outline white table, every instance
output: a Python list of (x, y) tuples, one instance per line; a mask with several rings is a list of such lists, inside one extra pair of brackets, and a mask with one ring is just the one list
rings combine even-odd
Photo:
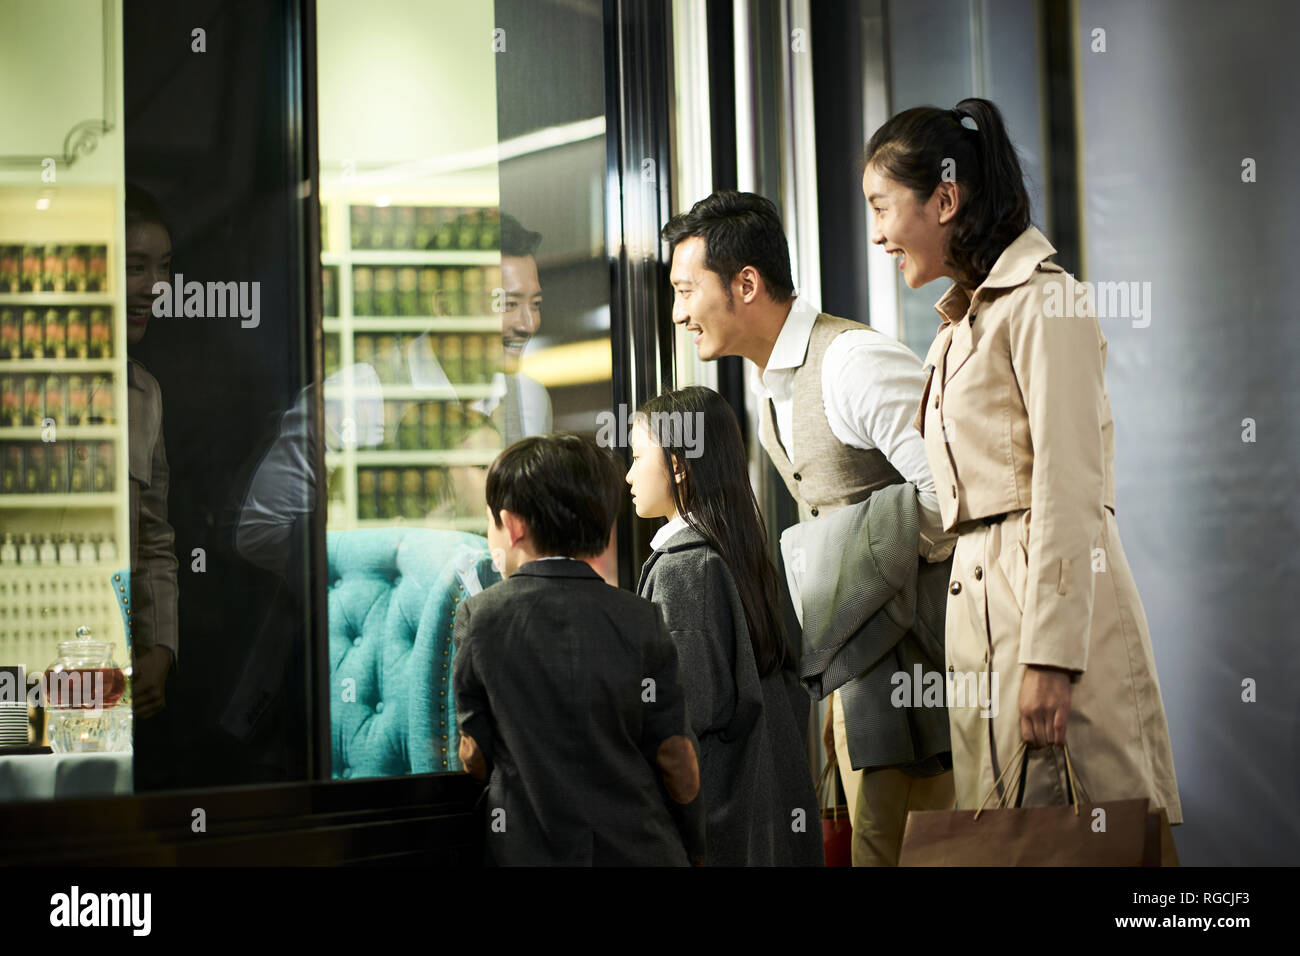
[(133, 792), (132, 753), (5, 755), (0, 750), (0, 803), (36, 800), (62, 799), (129, 794)]

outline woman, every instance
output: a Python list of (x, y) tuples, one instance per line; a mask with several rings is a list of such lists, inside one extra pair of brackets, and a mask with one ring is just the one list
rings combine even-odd
[[(156, 379), (136, 358), (128, 357), (127, 366), (131, 525), (131, 634), (135, 716), (149, 718), (165, 708), (166, 680), (175, 663), (178, 646), (177, 617), (177, 559), (174, 552), (174, 534), (167, 515), (169, 471), (163, 437), (161, 392)], [(154, 198), (136, 186), (126, 187), (125, 238), (127, 324), (126, 339), (131, 348), (143, 341), (152, 310), (155, 282), (169, 283), (172, 251), (170, 235)]]
[(712, 865), (821, 865), (824, 861), (817, 804), (803, 739), (810, 701), (796, 679), (776, 599), (779, 592), (775, 568), (767, 557), (766, 532), (749, 482), (743, 443), (733, 411), (718, 393), (700, 386), (665, 393), (644, 404), (636, 416), (632, 436), (633, 463), (627, 475), (638, 515), (669, 520), (651, 540), (654, 551), (643, 567), (637, 593), (659, 605), (677, 646), (692, 731), (699, 740), (701, 789), (707, 800), (708, 863)]
[(951, 110), (926, 107), (906, 110), (876, 130), (864, 153), (863, 190), (873, 214), (871, 241), (898, 255), (906, 283), (914, 289), (945, 276), (954, 283), (936, 305), (943, 322), (925, 360), (928, 380), (915, 424), (923, 433), (946, 530), (959, 534), (949, 588), (946, 633), (950, 689), (982, 672), (998, 703), (987, 711), (956, 698), (949, 709), (958, 807), (975, 808), (1025, 741), (1027, 770), (1024, 806), (1067, 802), (1064, 743), (1087, 800), (1146, 797), (1176, 824), (1182, 820), (1169, 737), (1146, 618), (1121, 545), (1114, 512), (1113, 423), (1104, 377), (1106, 345), (1092, 307), (1072, 277), (1049, 259), (1056, 251), (1029, 221), (1029, 203), (1018, 160), (995, 104), (972, 97)]

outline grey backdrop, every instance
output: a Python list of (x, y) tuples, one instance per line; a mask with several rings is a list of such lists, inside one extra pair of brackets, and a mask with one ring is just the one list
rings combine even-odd
[[(1300, 241), (1293, 190), (1299, 170), (1294, 41), (1300, 34), (1300, 6), (1289, 0), (1108, 2), (1080, 3), (1083, 147), (1084, 247), (1089, 279), (1151, 282), (1152, 308), (1149, 328), (1114, 319), (1102, 324), (1110, 343), (1107, 379), (1116, 419), (1117, 518), (1149, 618), (1170, 725), (1186, 825), (1176, 832), (1185, 864), (1295, 864), (1300, 861), (1300, 662), (1297, 645), (1300, 434), (1300, 313), (1294, 288)], [(1107, 52), (1089, 52), (1092, 28), (1106, 29)], [(1244, 157), (1256, 159), (1258, 182), (1242, 183)], [(1257, 703), (1242, 702), (1242, 680), (1257, 682)], [(1246, 417), (1256, 422), (1256, 442), (1241, 440)]]

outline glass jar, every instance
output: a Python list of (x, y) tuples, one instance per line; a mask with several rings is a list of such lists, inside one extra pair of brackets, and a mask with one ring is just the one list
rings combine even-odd
[(132, 751), (132, 711), (129, 678), (112, 659), (113, 642), (92, 640), (89, 628), (83, 626), (77, 630), (77, 639), (59, 642), (59, 657), (45, 672), (43, 685), (47, 735), (50, 746), (55, 753), (127, 752)]

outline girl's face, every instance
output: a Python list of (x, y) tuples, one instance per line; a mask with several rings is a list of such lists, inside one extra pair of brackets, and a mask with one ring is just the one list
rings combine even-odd
[(644, 518), (664, 517), (670, 520), (678, 515), (673, 497), (672, 487), (673, 477), (668, 470), (662, 449), (653, 438), (648, 428), (642, 421), (634, 425), (631, 437), (633, 463), (626, 476), (626, 481), (631, 487), (631, 495), (637, 514)]
[(942, 181), (925, 203), (919, 202), (913, 192), (870, 163), (864, 173), (862, 188), (871, 211), (870, 241), (899, 258), (899, 267), (908, 286), (915, 289), (944, 276), (953, 278), (952, 268), (943, 262), (947, 238), (957, 209), (958, 196), (957, 183)]
[(166, 231), (160, 224), (149, 222), (138, 222), (126, 229), (126, 271), (127, 335), (128, 343), (134, 345), (143, 339), (152, 310), (154, 298), (153, 287), (156, 282), (171, 282), (171, 243)]

